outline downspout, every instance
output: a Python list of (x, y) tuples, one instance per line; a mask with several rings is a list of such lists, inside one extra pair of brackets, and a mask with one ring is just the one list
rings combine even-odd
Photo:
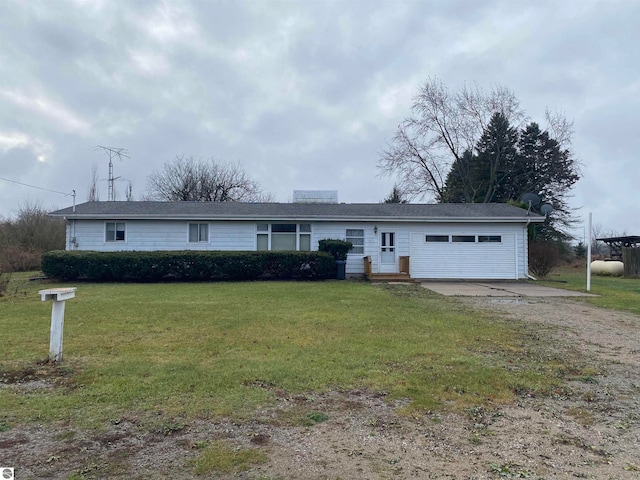
[[(71, 233), (69, 241), (69, 250), (72, 250), (72, 244), (73, 246), (74, 251), (77, 244), (77, 242), (75, 232), (75, 219), (73, 219), (72, 224), (70, 229)], [(72, 210), (74, 214), (76, 211), (76, 193), (75, 189), (72, 191), (73, 205)]]
[[(525, 237), (528, 243), (528, 228), (531, 222), (531, 220), (529, 216), (529, 212), (527, 212), (527, 222), (525, 228)], [(526, 262), (527, 269), (526, 270), (525, 274), (528, 279), (532, 280), (537, 281), (537, 278), (534, 277), (529, 274), (528, 269), (528, 262)], [(526, 261), (526, 257), (525, 255), (525, 259)]]
[(515, 279), (518, 280), (519, 278), (519, 268), (518, 247), (518, 237), (517, 233), (518, 232), (514, 233), (515, 238), (514, 239), (515, 262)]

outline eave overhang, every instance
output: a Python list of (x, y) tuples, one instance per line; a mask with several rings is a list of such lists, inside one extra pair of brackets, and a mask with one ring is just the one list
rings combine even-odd
[(330, 216), (322, 215), (225, 215), (185, 214), (174, 215), (156, 214), (86, 214), (68, 213), (64, 214), (52, 213), (51, 216), (62, 217), (68, 220), (143, 220), (196, 221), (224, 221), (279, 222), (356, 222), (379, 223), (387, 222), (406, 223), (542, 223), (546, 218), (539, 216), (505, 217), (481, 217), (405, 216), (366, 216), (334, 215)]

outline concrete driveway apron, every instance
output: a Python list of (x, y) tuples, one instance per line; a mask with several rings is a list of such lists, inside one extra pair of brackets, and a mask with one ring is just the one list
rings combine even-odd
[(426, 281), (421, 283), (421, 286), (440, 294), (447, 296), (480, 296), (503, 297), (562, 297), (585, 296), (597, 296), (590, 294), (535, 284), (527, 282), (494, 282), (480, 281), (476, 282), (470, 281)]

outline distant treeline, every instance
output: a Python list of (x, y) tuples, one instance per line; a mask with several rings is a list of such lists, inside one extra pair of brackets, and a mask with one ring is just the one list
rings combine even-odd
[(46, 210), (38, 205), (28, 205), (21, 208), (15, 219), (0, 219), (0, 272), (40, 270), (41, 258), (42, 254), (47, 251), (65, 249), (65, 220), (49, 217)]

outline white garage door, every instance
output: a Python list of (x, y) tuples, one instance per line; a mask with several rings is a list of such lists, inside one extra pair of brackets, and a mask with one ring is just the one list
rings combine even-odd
[(511, 279), (518, 278), (517, 272), (516, 235), (512, 233), (481, 235), (468, 233), (439, 235), (430, 233), (428, 240), (426, 233), (414, 232), (410, 234), (410, 269), (412, 278), (455, 279)]

